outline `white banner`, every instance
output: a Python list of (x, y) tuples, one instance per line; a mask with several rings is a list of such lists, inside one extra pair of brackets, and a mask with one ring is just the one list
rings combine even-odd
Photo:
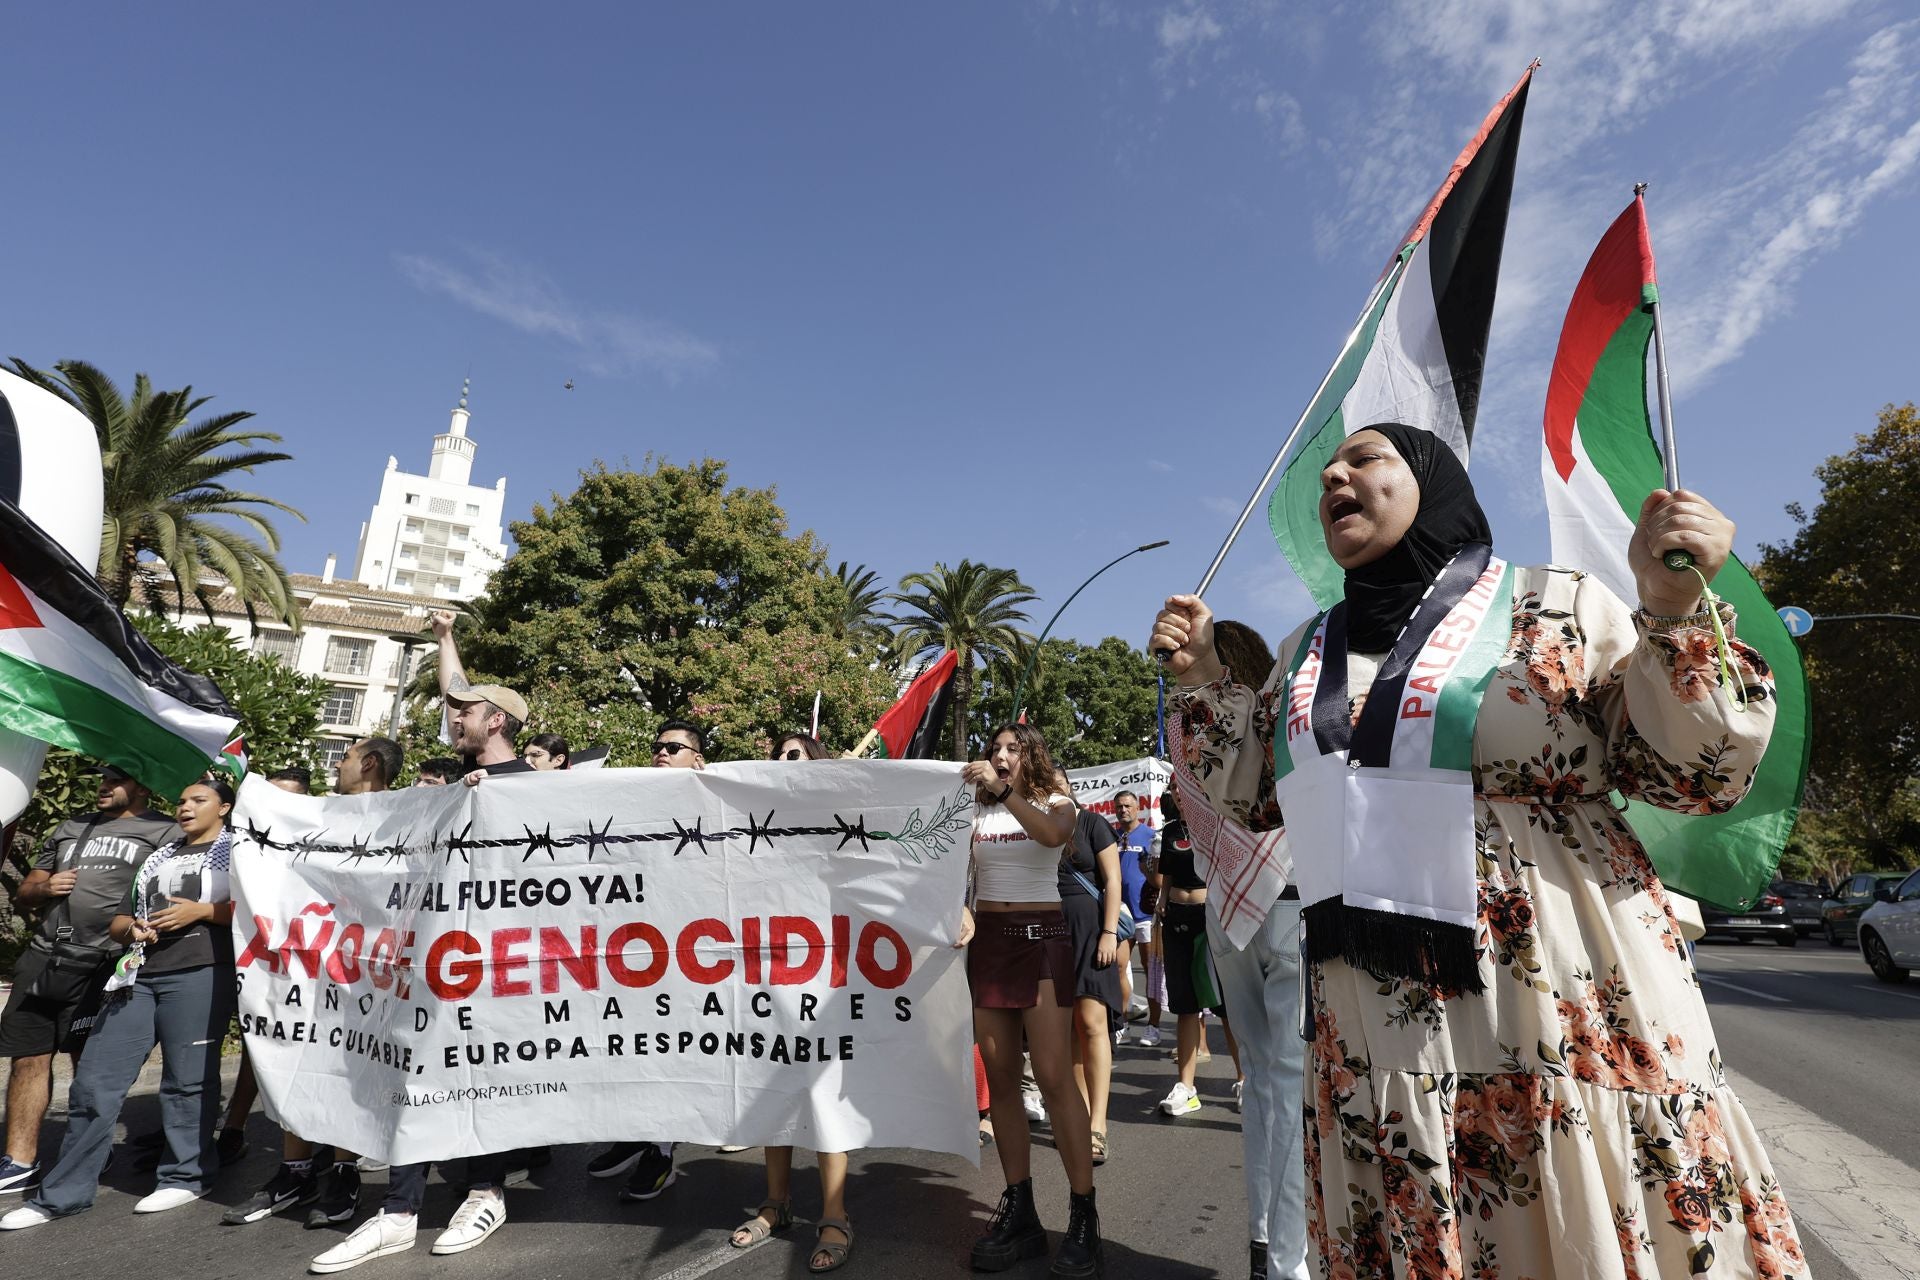
[(1165, 762), (1152, 757), (1068, 771), (1074, 799), (1081, 808), (1092, 810), (1111, 820), (1113, 816), (1113, 797), (1121, 790), (1132, 791), (1140, 800), (1140, 817), (1157, 831), (1163, 826), (1160, 810), (1160, 797), (1172, 784), (1172, 768)]
[(630, 1139), (790, 1146), (834, 1152), (897, 1145), (977, 1157), (969, 995), (957, 935), (970, 838), (971, 802), (952, 763), (820, 762), (502, 774), (479, 784), (320, 799), (292, 795), (249, 777), (233, 817), (236, 950), (242, 1026), (270, 1115), (299, 1136), (398, 1163), (550, 1144)]

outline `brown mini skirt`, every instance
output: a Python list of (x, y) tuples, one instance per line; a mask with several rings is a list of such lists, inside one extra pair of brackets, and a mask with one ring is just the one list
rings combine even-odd
[(999, 1009), (1027, 1009), (1040, 1004), (1040, 982), (1048, 980), (1056, 1005), (1072, 1005), (1076, 974), (1071, 936), (1064, 912), (1056, 910), (975, 913), (975, 934), (968, 946), (967, 969), (974, 1008)]

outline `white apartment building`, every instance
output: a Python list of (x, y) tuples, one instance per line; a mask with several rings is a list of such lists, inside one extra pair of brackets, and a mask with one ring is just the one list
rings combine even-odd
[[(390, 733), (402, 679), (402, 655), (407, 653), (407, 680), (438, 658), (427, 615), (449, 603), (433, 596), (391, 590), (334, 578), (334, 558), (330, 556), (323, 575), (291, 574), (290, 579), (304, 616), (304, 630), (296, 634), (283, 624), (262, 620), (255, 631), (238, 599), (229, 589), (212, 598), (214, 620), (254, 654), (270, 657), (299, 672), (324, 678), (331, 688), (321, 714), (322, 728), (315, 754), (330, 769), (359, 736)], [(196, 605), (185, 611), (171, 610), (173, 620), (187, 627), (206, 624), (208, 616)], [(261, 760), (258, 767), (276, 768), (280, 762)]]
[(484, 593), (488, 577), (506, 557), (503, 515), (507, 479), (501, 478), (490, 488), (469, 483), (477, 444), (467, 433), (469, 418), (466, 384), (446, 432), (435, 437), (428, 473), (423, 476), (399, 470), (398, 458), (389, 456), (377, 501), (368, 520), (362, 524), (353, 577), (372, 588), (448, 601), (467, 601)]

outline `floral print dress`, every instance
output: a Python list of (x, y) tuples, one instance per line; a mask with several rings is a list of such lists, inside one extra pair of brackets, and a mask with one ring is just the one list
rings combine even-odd
[[(1324, 1280), (1651, 1280), (1655, 1277), (1803, 1277), (1808, 1274), (1791, 1216), (1755, 1130), (1726, 1082), (1698, 981), (1663, 888), (1609, 791), (1685, 813), (1721, 813), (1742, 796), (1764, 751), (1773, 716), (1768, 669), (1756, 651), (1735, 643), (1735, 658), (1751, 707), (1738, 714), (1720, 683), (1710, 628), (1651, 632), (1598, 580), (1567, 569), (1516, 570), (1511, 646), (1485, 694), (1475, 733), (1479, 994), (1378, 977), (1336, 960), (1308, 966), (1314, 1033), (1304, 1121), (1310, 1234)], [(1273, 681), (1258, 692), (1227, 679), (1181, 693), (1188, 731), (1180, 749), (1217, 806), (1257, 830), (1280, 823), (1271, 774), (1278, 691), (1305, 628), (1284, 643)], [(1357, 657), (1349, 686), (1359, 698), (1374, 665)]]

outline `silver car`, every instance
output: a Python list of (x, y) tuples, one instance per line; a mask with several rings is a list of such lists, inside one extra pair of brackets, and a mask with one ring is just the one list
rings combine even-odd
[(1875, 901), (1861, 916), (1858, 923), (1858, 935), (1862, 956), (1879, 980), (1891, 983), (1905, 982), (1911, 969), (1920, 968), (1920, 871), (1915, 871), (1893, 888), (1880, 890)]

